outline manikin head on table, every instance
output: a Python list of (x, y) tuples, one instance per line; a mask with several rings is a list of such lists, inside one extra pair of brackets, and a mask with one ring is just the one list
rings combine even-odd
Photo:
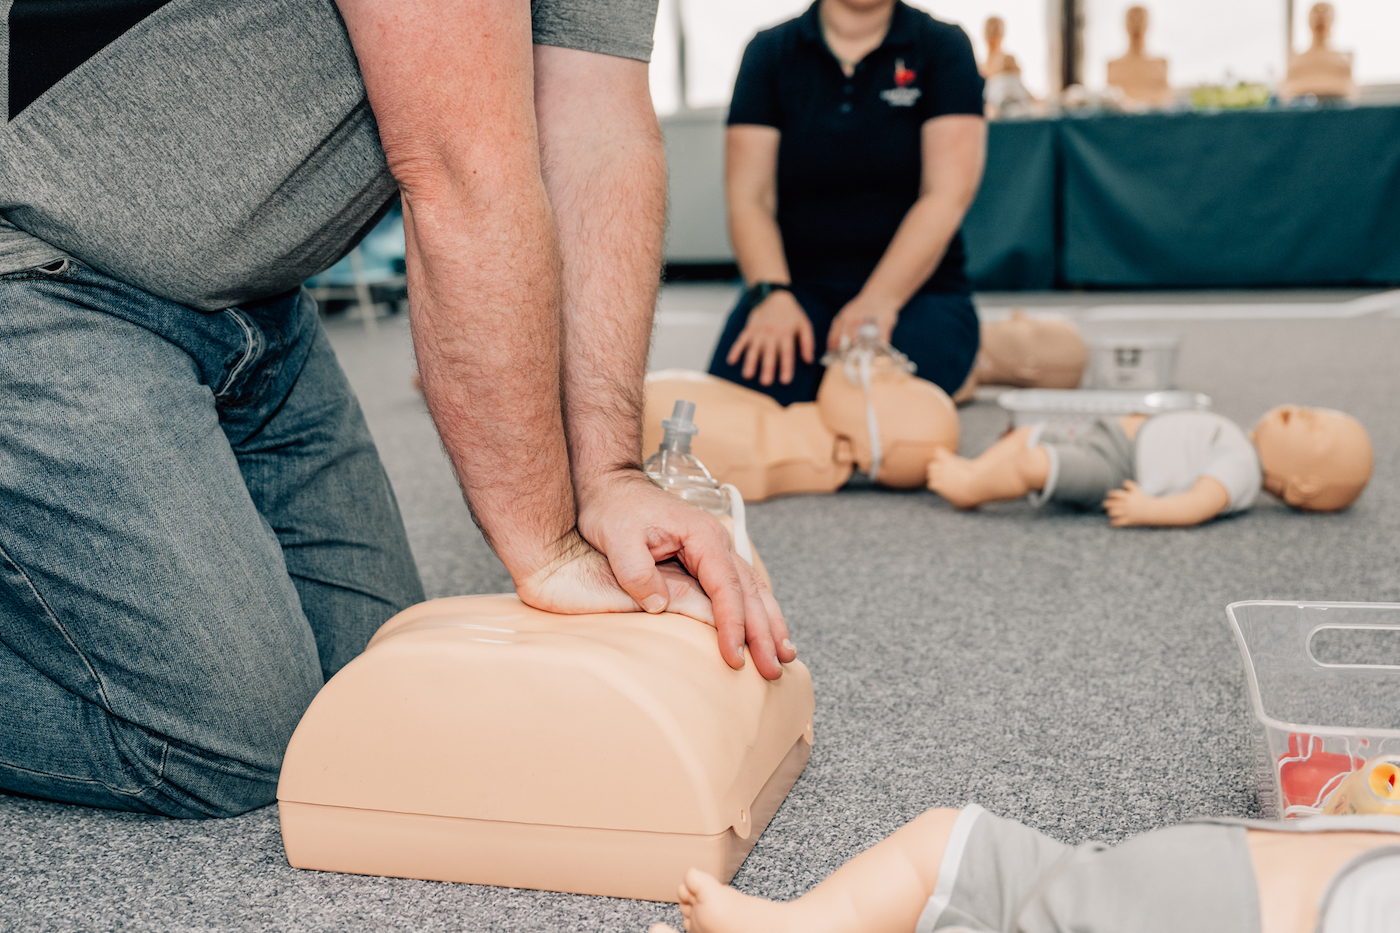
[(1171, 102), (1173, 95), (1167, 80), (1167, 61), (1163, 58), (1152, 57), (1147, 54), (1145, 39), (1150, 15), (1145, 7), (1133, 6), (1128, 9), (1125, 16), (1125, 26), (1130, 46), (1125, 54), (1107, 64), (1107, 84), (1119, 88), (1129, 100), (1148, 105), (1164, 105)]
[(1313, 5), (1308, 17), (1312, 38), (1311, 46), (1300, 54), (1290, 54), (1287, 76), (1281, 89), (1282, 96), (1289, 99), (1312, 94), (1323, 99), (1355, 98), (1358, 92), (1354, 81), (1351, 54), (1332, 49), (1329, 41), (1335, 13), (1331, 3), (1320, 2)]
[(1367, 484), (1372, 473), (1374, 460), (1372, 445), (1365, 429), (1355, 418), (1334, 410), (1281, 404), (1267, 412), (1256, 425), (1251, 436), (1258, 452), (1264, 475), (1264, 488), (1294, 508), (1306, 511), (1328, 512), (1344, 509), (1356, 500)]

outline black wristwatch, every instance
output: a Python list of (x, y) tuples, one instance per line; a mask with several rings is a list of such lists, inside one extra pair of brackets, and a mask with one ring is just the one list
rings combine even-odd
[(747, 289), (745, 296), (748, 303), (751, 308), (755, 307), (776, 291), (786, 291), (791, 292), (790, 284), (762, 281), (754, 284)]

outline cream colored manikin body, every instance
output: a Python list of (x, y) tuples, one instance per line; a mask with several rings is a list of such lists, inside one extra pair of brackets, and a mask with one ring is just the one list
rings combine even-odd
[(1073, 389), (1080, 385), (1088, 359), (1088, 349), (1076, 327), (1068, 320), (1027, 317), (1021, 309), (1014, 309), (1008, 319), (981, 325), (979, 352), (967, 380), (954, 396), (955, 402), (971, 401), (978, 384), (1028, 388)]
[(287, 860), (299, 868), (673, 901), (685, 870), (696, 866), (726, 879), (732, 877), (805, 766), (812, 740), (813, 694), (809, 672), (799, 660), (785, 665), (781, 679), (766, 681), (751, 663), (735, 671), (721, 659), (713, 626), (673, 613), (552, 614), (528, 607), (512, 594), (437, 599), (409, 608), (384, 624), (364, 652), (329, 681), (309, 707), (288, 746), (277, 794)]
[[(718, 481), (735, 485), (749, 502), (786, 494), (832, 492), (844, 484), (856, 467), (868, 473), (873, 463), (864, 390), (835, 365), (824, 376), (816, 403), (797, 403), (784, 407), (766, 395), (722, 379), (693, 371), (667, 370), (647, 376), (643, 446), (648, 451), (661, 442), (661, 423), (679, 398), (695, 402), (699, 434), (692, 440), (692, 451)], [(933, 384), (874, 360), (871, 389), (881, 443), (882, 461), (877, 481), (894, 488), (915, 488), (924, 484), (928, 462), (936, 448), (957, 449), (960, 430), (955, 408), (945, 393)]]
[(1128, 100), (1148, 106), (1163, 106), (1170, 103), (1174, 96), (1168, 82), (1168, 64), (1165, 58), (1147, 56), (1145, 39), (1149, 18), (1146, 7), (1134, 6), (1128, 9), (1125, 16), (1125, 26), (1129, 40), (1129, 49), (1123, 56), (1107, 63), (1107, 83), (1120, 89)]
[(1346, 99), (1356, 100), (1358, 93), (1352, 74), (1353, 66), (1351, 54), (1330, 49), (1329, 41), (1335, 13), (1331, 3), (1315, 3), (1309, 12), (1309, 24), (1312, 35), (1312, 45), (1304, 52), (1291, 55), (1286, 79), (1281, 90), (1283, 98), (1290, 99), (1311, 94), (1321, 98)]
[(851, 445), (825, 426), (816, 403), (799, 403), (784, 407), (770, 397), (720, 378), (688, 370), (666, 370), (647, 375), (643, 427), (643, 451), (654, 451), (663, 439), (662, 422), (671, 412), (677, 399), (695, 402), (698, 433), (692, 440), (692, 452), (721, 483), (732, 483), (747, 501), (758, 501), (783, 494), (833, 491), (845, 483), (854, 469)]

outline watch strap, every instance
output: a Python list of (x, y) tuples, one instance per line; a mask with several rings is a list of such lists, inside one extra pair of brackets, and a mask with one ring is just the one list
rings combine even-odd
[(746, 298), (750, 307), (755, 307), (776, 291), (786, 291), (791, 292), (790, 284), (774, 282), (762, 281), (755, 283), (746, 290)]

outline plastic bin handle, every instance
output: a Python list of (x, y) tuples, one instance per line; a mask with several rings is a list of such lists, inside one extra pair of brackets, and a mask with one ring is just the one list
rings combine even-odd
[(1400, 638), (1400, 624), (1375, 623), (1371, 624), (1328, 623), (1315, 626), (1308, 634), (1304, 646), (1308, 658), (1316, 665), (1324, 668), (1347, 669), (1400, 670), (1400, 664), (1364, 663), (1342, 663), (1324, 662), (1318, 658), (1313, 649), (1314, 640), (1319, 633), (1326, 631), (1385, 631), (1396, 632)]

